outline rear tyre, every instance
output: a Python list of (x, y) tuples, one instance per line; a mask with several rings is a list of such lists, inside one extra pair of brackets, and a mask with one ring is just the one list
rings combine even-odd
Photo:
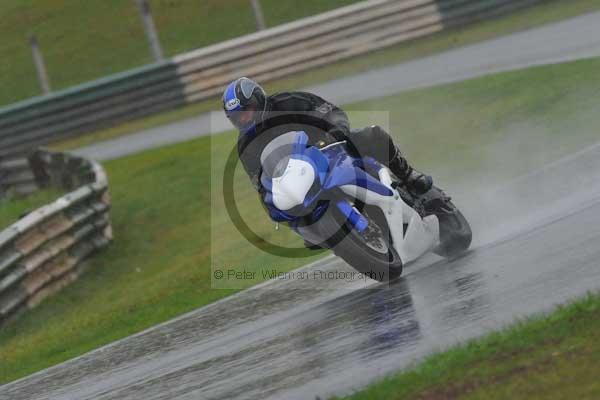
[(440, 245), (436, 248), (434, 252), (439, 255), (448, 258), (453, 258), (465, 252), (470, 246), (472, 239), (472, 231), (466, 219), (460, 211), (456, 209), (455, 213), (451, 215), (445, 215), (438, 217), (440, 222)]
[(472, 232), (469, 223), (461, 212), (439, 188), (435, 187), (426, 194), (427, 198), (423, 205), (426, 215), (436, 215), (439, 221), (440, 237), (440, 245), (434, 249), (434, 253), (447, 258), (453, 258), (465, 252), (469, 247), (472, 241)]

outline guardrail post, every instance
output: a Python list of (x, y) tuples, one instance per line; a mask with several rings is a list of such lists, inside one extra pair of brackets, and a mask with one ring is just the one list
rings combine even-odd
[(160, 62), (164, 58), (162, 49), (159, 40), (156, 28), (151, 13), (150, 6), (146, 0), (135, 0), (138, 6), (144, 25), (146, 36), (150, 45), (151, 51), (155, 60)]
[[(0, 156), (12, 157), (65, 136), (82, 135), (102, 127), (172, 109), (184, 103), (198, 102), (218, 96), (231, 79), (231, 74), (239, 68), (239, 60), (248, 60), (243, 69), (259, 81), (269, 81), (357, 56), (364, 53), (440, 32), (448, 28), (460, 26), (538, 3), (543, 0), (438, 1), (434, 0), (372, 0), (358, 2), (351, 5), (267, 30), (256, 33), (174, 56), (171, 63), (159, 63), (75, 87), (60, 96), (46, 96), (0, 109)], [(130, 0), (130, 7), (138, 7)], [(246, 13), (250, 4), (245, 2)], [(5, 182), (0, 176), (0, 185)], [(248, 59), (247, 54), (256, 55)]]
[(262, 30), (266, 29), (266, 23), (265, 25), (264, 15), (262, 11), (261, 5), (259, 0), (250, 0), (254, 14), (256, 22), (256, 25), (258, 30)]
[(29, 43), (31, 48), (34, 61), (41, 90), (45, 95), (51, 92), (50, 84), (45, 65), (44, 61), (43, 56), (40, 50), (38, 41), (36, 36), (32, 34), (29, 37)]

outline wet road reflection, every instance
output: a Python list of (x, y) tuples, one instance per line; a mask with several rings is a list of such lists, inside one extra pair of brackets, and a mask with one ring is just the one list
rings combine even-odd
[[(500, 327), (519, 317), (550, 309), (555, 305), (600, 287), (600, 204), (596, 203), (570, 215), (497, 243), (474, 250), (457, 260), (447, 261), (433, 258), (408, 267), (404, 278), (387, 286), (372, 281), (367, 288), (355, 288), (351, 282), (331, 282), (328, 287), (314, 289), (309, 282), (282, 281), (245, 292), (143, 333), (20, 381), (0, 387), (0, 399), (258, 399), (304, 399), (347, 393), (398, 368), (406, 367), (432, 352)], [(344, 263), (330, 258), (318, 266), (323, 270), (350, 270)]]

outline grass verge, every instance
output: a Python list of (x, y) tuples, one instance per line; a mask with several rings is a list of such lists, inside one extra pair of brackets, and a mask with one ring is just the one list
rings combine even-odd
[(55, 200), (62, 195), (61, 191), (53, 189), (49, 189), (45, 190), (39, 191), (29, 196), (22, 198), (8, 198), (0, 199), (0, 230), (4, 229), (18, 220), (21, 216)]
[[(270, 93), (279, 91), (295, 89), (358, 73), (423, 57), (453, 48), (467, 45), (564, 19), (600, 9), (600, 0), (578, 0), (566, 1), (550, 0), (531, 8), (490, 20), (484, 21), (395, 46), (351, 59), (339, 62), (289, 77), (266, 83), (265, 88)], [(221, 109), (220, 98), (216, 97), (205, 101), (122, 124), (56, 143), (52, 147), (61, 150), (73, 149), (101, 141), (129, 134), (196, 116), (204, 112)]]
[[(106, 251), (90, 260), (91, 268), (81, 279), (0, 331), (0, 382), (4, 383), (68, 359), (226, 296), (257, 281), (241, 281), (238, 286), (217, 290), (211, 283), (211, 266), (224, 265), (239, 269), (255, 270), (272, 266), (283, 272), (302, 265), (316, 258), (289, 259), (275, 257), (252, 248), (229, 222), (223, 203), (220, 171), (235, 143), (236, 135), (231, 132), (149, 151), (105, 163), (112, 194), (112, 216), (115, 241)], [(600, 100), (600, 58), (506, 73), (459, 83), (410, 92), (350, 106), (354, 127), (379, 122), (355, 110), (391, 110), (391, 127), (405, 153), (416, 166), (432, 174), (440, 186), (449, 189), (462, 183), (494, 185), (596, 142), (600, 120), (596, 105)], [(242, 172), (238, 171), (234, 180), (240, 213), (251, 227), (265, 238), (284, 244), (300, 245), (300, 240), (284, 228), (276, 232), (259, 205), (256, 195)]]
[(591, 294), (584, 298), (562, 307), (547, 316), (539, 316), (522, 321), (503, 330), (429, 357), (411, 369), (391, 376), (343, 399), (347, 400), (392, 399), (547, 399), (596, 399), (600, 397), (600, 363), (600, 294)]
[[(112, 0), (93, 1), (71, 0), (3, 0), (0, 4), (0, 35), (3, 39), (0, 43), (0, 85), (0, 106), (40, 94), (27, 37), (31, 33), (35, 33), (40, 43), (52, 88), (57, 90), (107, 75), (133, 68), (153, 61), (145, 35), (139, 11), (134, 1)], [(169, 56), (250, 33), (257, 29), (250, 2), (246, 0), (207, 0), (197, 1), (175, 0), (149, 0), (160, 39), (165, 55)], [(358, 0), (304, 0), (300, 2), (292, 0), (261, 0), (267, 26), (273, 26), (356, 2)]]

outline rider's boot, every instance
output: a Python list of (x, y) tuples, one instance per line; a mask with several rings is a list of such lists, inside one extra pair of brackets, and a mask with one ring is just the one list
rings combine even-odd
[(409, 165), (407, 160), (403, 157), (400, 151), (396, 148), (395, 154), (390, 161), (388, 166), (394, 175), (401, 179), (406, 186), (408, 190), (417, 195), (420, 195), (425, 193), (431, 189), (433, 185), (432, 177), (419, 172), (420, 171), (415, 170)]

